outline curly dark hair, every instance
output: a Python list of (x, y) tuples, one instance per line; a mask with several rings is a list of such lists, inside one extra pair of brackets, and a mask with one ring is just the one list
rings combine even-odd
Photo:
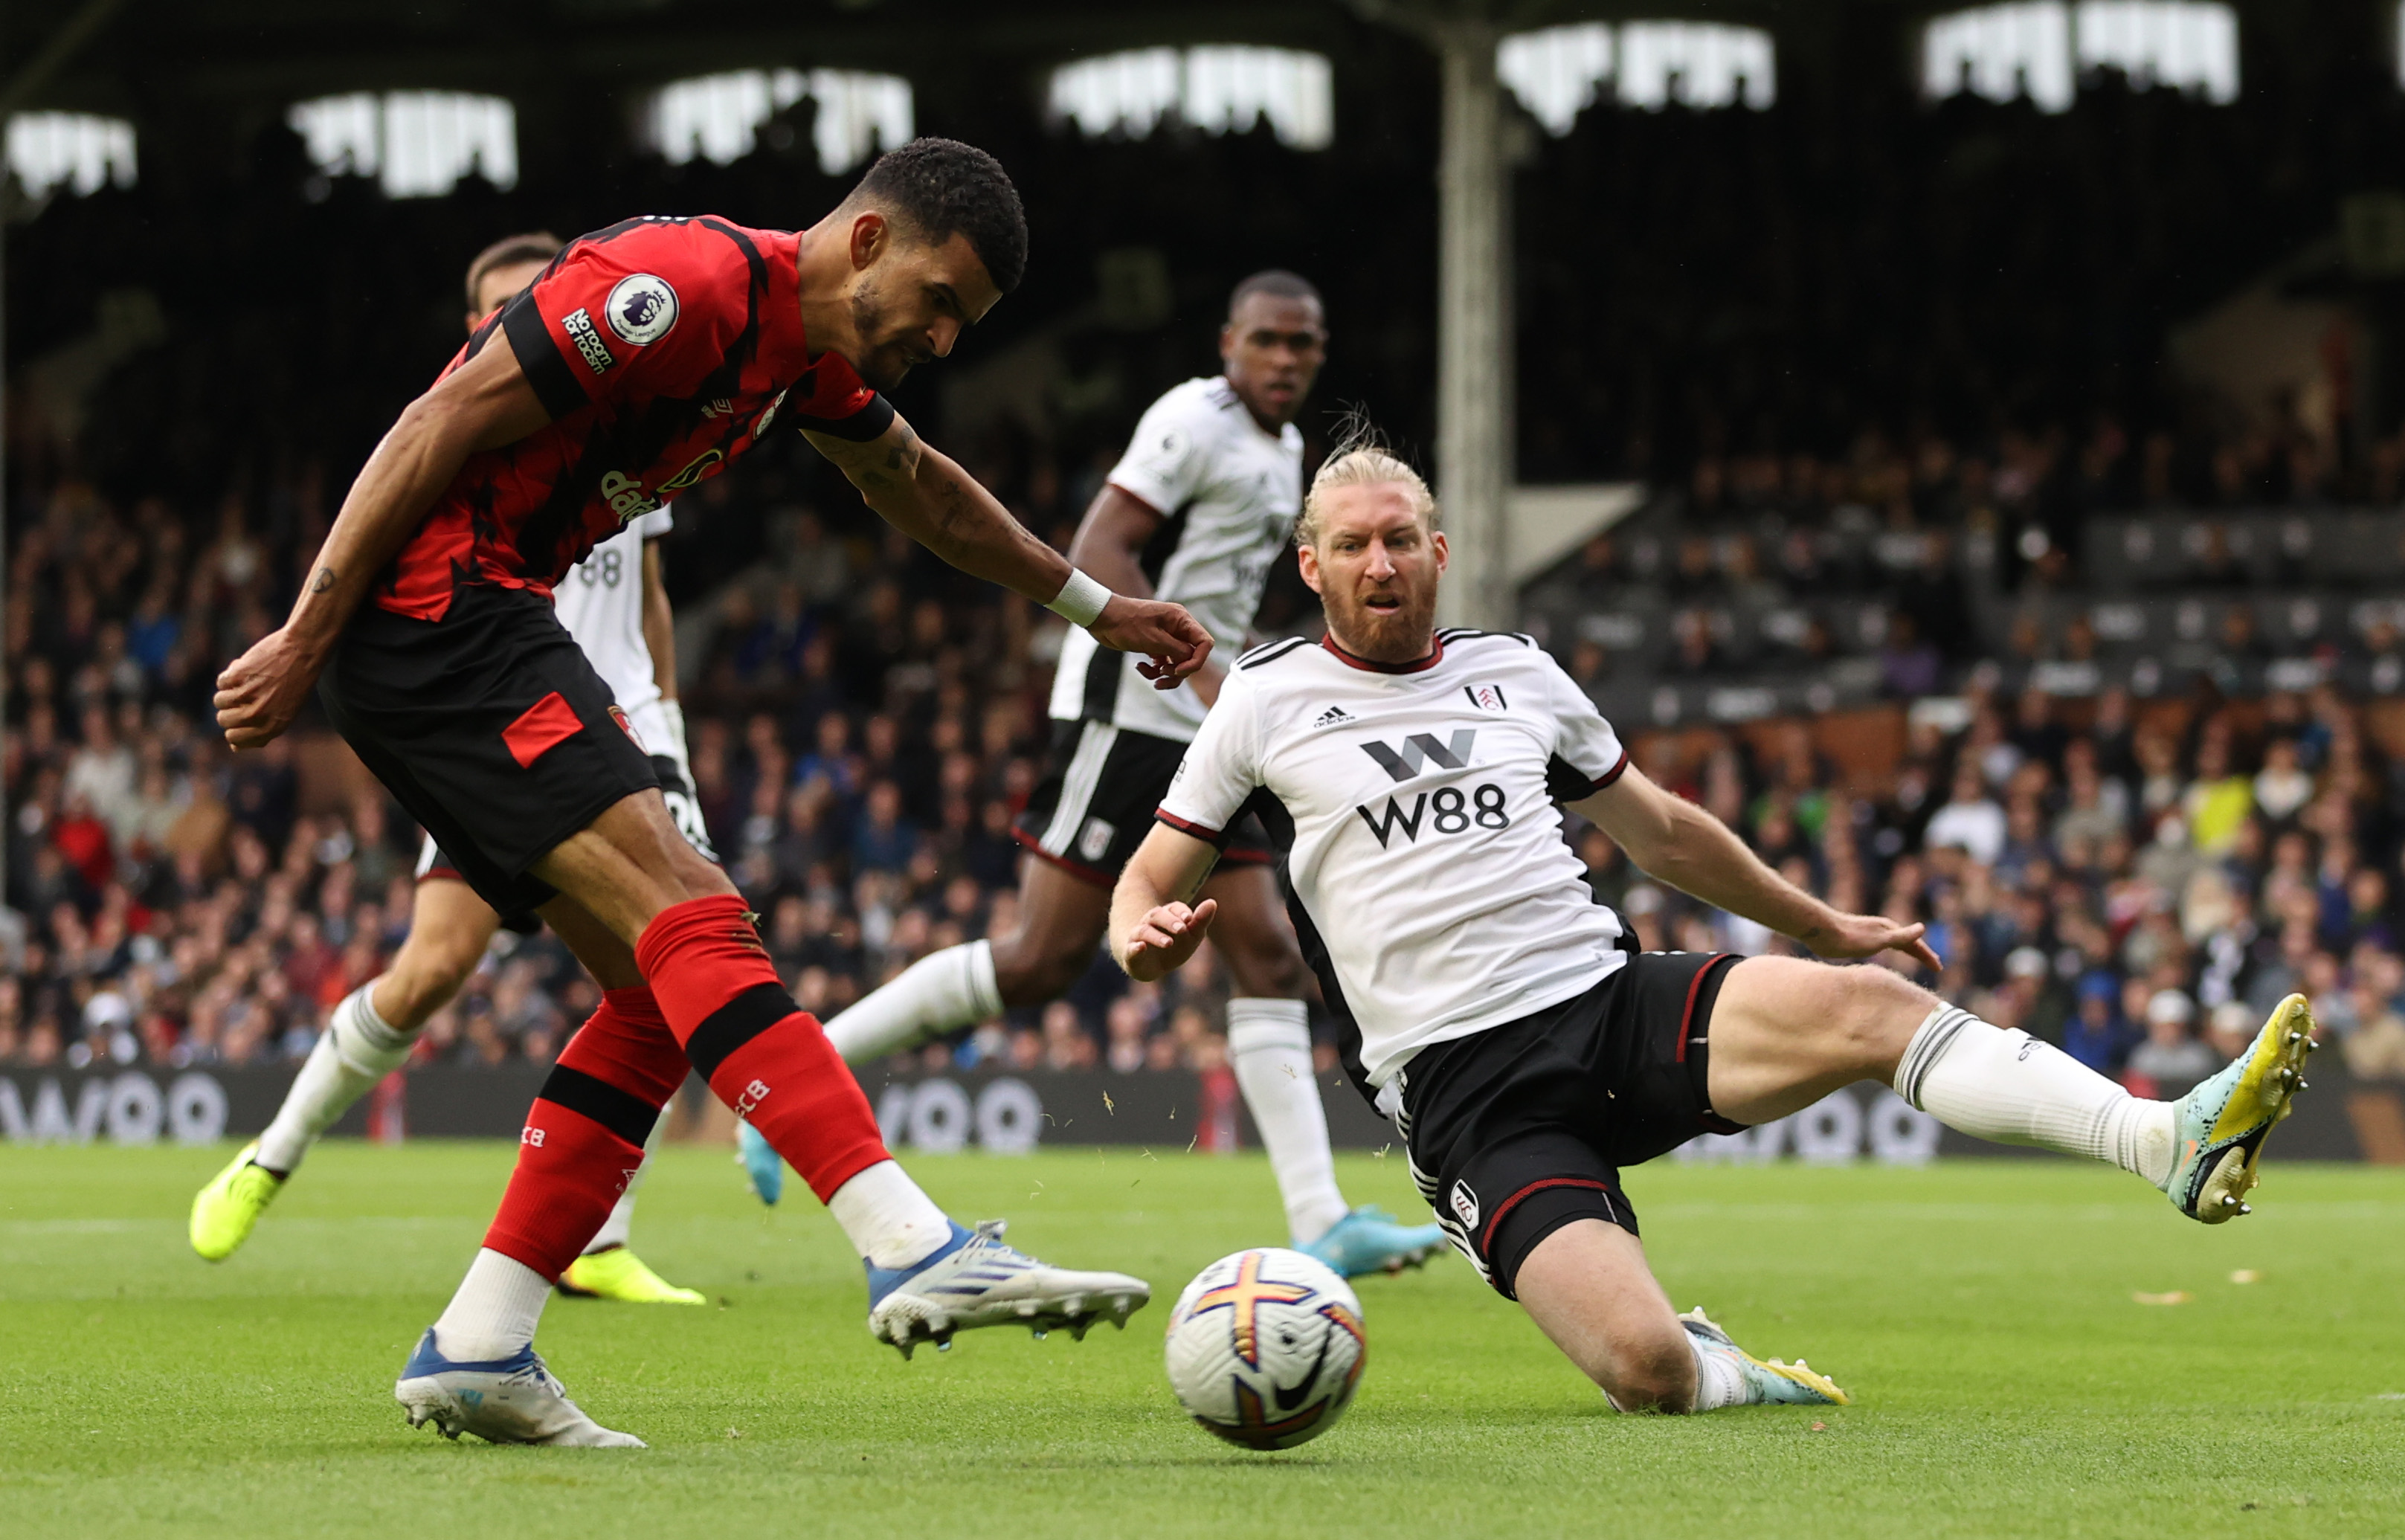
[(987, 152), (953, 139), (921, 136), (878, 158), (846, 203), (871, 205), (909, 226), (916, 235), (939, 245), (956, 233), (964, 235), (998, 288), (1007, 294), (1024, 278), (1029, 236), (1020, 196), (1001, 164)]

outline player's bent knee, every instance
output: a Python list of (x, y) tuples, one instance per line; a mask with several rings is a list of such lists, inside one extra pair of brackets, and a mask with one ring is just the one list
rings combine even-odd
[(1043, 936), (1023, 930), (1009, 936), (998, 936), (993, 943), (993, 982), (1006, 1006), (1037, 1006), (1062, 998), (1094, 961), (1094, 948), (1102, 945), (1102, 936)]
[(457, 996), (482, 959), (482, 951), (438, 942), (417, 946), (406, 944), (378, 987), (379, 1010), (392, 1027), (413, 1031)]
[(1898, 1022), (1905, 1038), (1934, 1001), (1934, 997), (1889, 969), (1868, 966), (1849, 966), (1789, 958), (1756, 958), (1737, 966), (1715, 1012), (1737, 1011), (1754, 1015), (1783, 1033), (1811, 1040), (1822, 1052), (1848, 1061), (1871, 1061), (1901, 1047)]
[(1872, 966), (1827, 968), (1837, 1000), (1832, 1004), (1831, 1018), (1844, 1034), (1849, 1050), (1866, 1061), (1878, 1061), (1900, 1054), (1919, 1024), (1938, 1002), (1934, 995), (1887, 968)]
[(1093, 943), (1079, 950), (1022, 934), (994, 942), (992, 952), (997, 988), (1006, 1006), (1016, 1007), (1041, 1004), (1060, 997), (1077, 982), (1093, 958)]
[(1682, 1413), (1692, 1409), (1696, 1396), (1697, 1378), (1693, 1351), (1681, 1331), (1672, 1335), (1649, 1334), (1641, 1340), (1614, 1344), (1607, 1362), (1591, 1374), (1617, 1408), (1624, 1412)]
[(1256, 998), (1293, 1000), (1309, 998), (1313, 979), (1299, 954), (1290, 946), (1263, 945), (1245, 948), (1241, 954), (1230, 948), (1225, 953), (1229, 972), (1239, 992)]
[(706, 897), (737, 892), (736, 887), (722, 868), (703, 856), (682, 837), (668, 845), (673, 876), (683, 889), (687, 898)]

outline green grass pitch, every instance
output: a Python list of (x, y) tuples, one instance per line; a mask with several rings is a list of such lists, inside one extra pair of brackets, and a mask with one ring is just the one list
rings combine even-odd
[[(1183, 1281), (1217, 1254), (1283, 1234), (1262, 1161), (1118, 1150), (911, 1159), (924, 1184), (957, 1215), (1011, 1217), (1013, 1240), (1063, 1263), (1118, 1266), (1149, 1277), (1158, 1295), (1123, 1336), (978, 1332), (908, 1364), (867, 1337), (860, 1268), (803, 1187), (772, 1213), (752, 1201), (725, 1153), (671, 1148), (650, 1179), (635, 1237), (644, 1256), (718, 1302), (705, 1309), (554, 1301), (540, 1343), (577, 1399), (605, 1422), (646, 1436), (650, 1451), (544, 1450), (450, 1443), (406, 1428), (388, 1389), (410, 1344), (445, 1301), (508, 1175), (504, 1143), (324, 1146), (241, 1254), (212, 1267), (186, 1249), (185, 1207), (224, 1151), (0, 1148), (0, 1533), (12, 1536), (362, 1533), (544, 1536), (1275, 1535), (2361, 1535), (2405, 1531), (2405, 1172), (2270, 1165), (2255, 1216), (2215, 1231), (2189, 1224), (2131, 1179), (2062, 1162), (1981, 1161), (1921, 1169), (1651, 1167), (1630, 1176), (1654, 1262), (1681, 1308), (1700, 1302), (1761, 1355), (1807, 1356), (1856, 1394), (1848, 1409), (1752, 1408), (1681, 1420), (1617, 1418), (1518, 1313), (1450, 1256), (1410, 1277), (1361, 1281), (1371, 1352), (1361, 1393), (1343, 1423), (1302, 1450), (1265, 1457), (1226, 1448), (1181, 1418), (1160, 1373), (1160, 1323)], [(1416, 1212), (1399, 1156), (1342, 1161), (1348, 1195)]]

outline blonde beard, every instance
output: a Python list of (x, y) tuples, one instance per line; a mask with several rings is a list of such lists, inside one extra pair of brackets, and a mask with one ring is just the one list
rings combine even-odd
[(1409, 606), (1395, 612), (1393, 623), (1366, 637), (1356, 622), (1376, 615), (1364, 605), (1353, 607), (1353, 613), (1340, 620), (1335, 608), (1323, 597), (1323, 615), (1338, 646), (1356, 656), (1377, 663), (1412, 663), (1428, 655), (1434, 646), (1433, 600), (1418, 614)]

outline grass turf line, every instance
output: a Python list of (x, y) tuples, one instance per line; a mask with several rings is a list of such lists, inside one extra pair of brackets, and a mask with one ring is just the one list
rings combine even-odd
[[(1920, 1169), (1651, 1167), (1630, 1175), (1654, 1263), (1681, 1309), (1700, 1302), (1758, 1355), (1808, 1358), (1858, 1396), (1848, 1409), (1751, 1408), (1691, 1419), (1618, 1419), (1519, 1314), (1449, 1256), (1419, 1274), (1360, 1281), (1371, 1348), (1361, 1395), (1336, 1431), (1286, 1456), (1233, 1451), (1184, 1421), (1160, 1378), (1159, 1331), (1183, 1281), (1219, 1253), (1283, 1237), (1264, 1162), (1123, 1150), (910, 1158), (930, 1192), (960, 1217), (1010, 1216), (1013, 1241), (1063, 1264), (1121, 1267), (1149, 1278), (1157, 1297), (1122, 1336), (977, 1332), (907, 1365), (866, 1337), (860, 1267), (807, 1192), (763, 1211), (723, 1152), (669, 1149), (646, 1185), (636, 1247), (668, 1277), (710, 1294), (710, 1309), (554, 1300), (539, 1343), (581, 1405), (653, 1443), (648, 1453), (499, 1449), (410, 1433), (388, 1392), (408, 1348), (446, 1300), (508, 1176), (509, 1144), (324, 1145), (232, 1261), (202, 1264), (183, 1239), (188, 1200), (225, 1150), (0, 1149), (0, 1530), (12, 1536), (477, 1532), (524, 1536), (877, 1535), (1004, 1526), (1035, 1535), (1730, 1534), (1739, 1525), (1843, 1535), (2335, 1535), (2393, 1532), (2405, 1458), (2405, 1325), (2393, 1281), (2405, 1268), (2405, 1172), (2270, 1165), (2257, 1214), (2218, 1230), (2193, 1225), (2129, 1178), (2064, 1162), (1980, 1161)], [(1340, 1160), (1347, 1197), (1419, 1213), (1398, 1156)], [(2146, 1308), (2131, 1295), (2177, 1291), (2191, 1303)]]

